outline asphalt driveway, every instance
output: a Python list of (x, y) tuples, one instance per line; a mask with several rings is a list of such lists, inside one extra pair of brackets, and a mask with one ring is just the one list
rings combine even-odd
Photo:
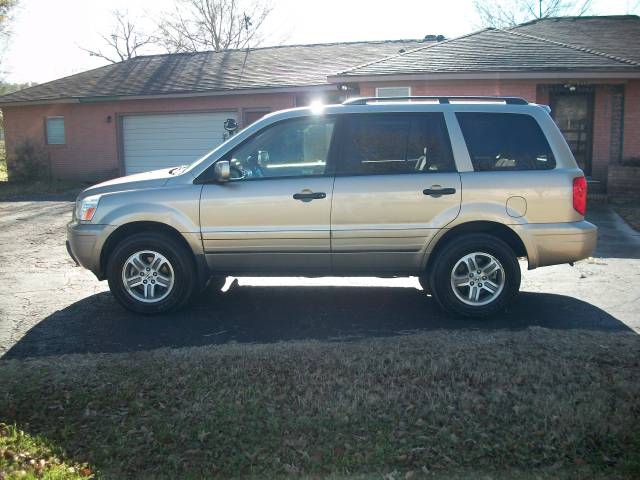
[(563, 265), (523, 272), (522, 294), (508, 312), (487, 322), (453, 320), (440, 312), (433, 300), (421, 291), (415, 279), (345, 279), (251, 278), (229, 279), (226, 291), (206, 291), (191, 309), (157, 318), (141, 318), (122, 309), (110, 295), (106, 282), (98, 282), (90, 272), (74, 266), (64, 247), (65, 229), (73, 204), (69, 199), (50, 197), (0, 203), (0, 356), (7, 358), (93, 352), (115, 352), (236, 342), (263, 343), (296, 339), (345, 340), (377, 336), (396, 336), (437, 329), (519, 329), (535, 326), (553, 329), (628, 330), (640, 331), (640, 234), (632, 230), (605, 205), (591, 205), (589, 218), (600, 227), (600, 245), (594, 257), (571, 266)]

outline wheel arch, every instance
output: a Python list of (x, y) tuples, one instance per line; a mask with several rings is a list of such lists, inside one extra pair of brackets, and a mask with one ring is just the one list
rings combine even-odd
[(454, 239), (466, 234), (473, 233), (483, 233), (495, 236), (509, 245), (518, 258), (525, 257), (529, 262), (529, 254), (524, 242), (516, 232), (508, 226), (494, 221), (470, 221), (458, 225), (448, 230), (434, 240), (435, 242), (430, 250), (425, 268), (425, 271), (429, 271), (439, 252), (445, 245)]
[(153, 221), (135, 221), (127, 223), (121, 225), (113, 231), (105, 241), (100, 253), (100, 274), (99, 279), (103, 280), (106, 275), (106, 269), (107, 263), (111, 254), (119, 243), (124, 239), (138, 233), (161, 233), (169, 236), (176, 240), (190, 252), (194, 261), (194, 265), (199, 281), (205, 281), (208, 277), (208, 269), (203, 255), (196, 252), (188, 239), (183, 234), (173, 227), (164, 223)]

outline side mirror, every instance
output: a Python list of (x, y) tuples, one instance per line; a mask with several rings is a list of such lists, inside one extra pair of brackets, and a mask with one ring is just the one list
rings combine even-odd
[(225, 182), (229, 181), (230, 177), (230, 162), (227, 160), (220, 160), (214, 164), (214, 177), (217, 182)]

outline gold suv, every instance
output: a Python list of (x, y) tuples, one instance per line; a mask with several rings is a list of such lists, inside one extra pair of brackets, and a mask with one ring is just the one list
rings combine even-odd
[(273, 113), (246, 128), (191, 165), (127, 176), (91, 187), (80, 194), (68, 232), (68, 248), (74, 259), (101, 279), (107, 279), (114, 296), (128, 309), (148, 315), (182, 307), (211, 279), (232, 275), (273, 275), (418, 276), (424, 289), (446, 310), (460, 316), (482, 317), (501, 311), (518, 293), (521, 276), (518, 258), (527, 259), (529, 269), (584, 259), (594, 251), (598, 229), (585, 220), (586, 180), (547, 108), (518, 98), (490, 97), (414, 97), (387, 99), (363, 98), (323, 107), (298, 108)]

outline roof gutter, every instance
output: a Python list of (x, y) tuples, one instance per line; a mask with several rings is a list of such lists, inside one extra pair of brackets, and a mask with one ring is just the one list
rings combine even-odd
[(226, 90), (218, 91), (195, 92), (168, 94), (142, 95), (103, 96), (51, 99), (47, 99), (27, 101), (4, 102), (0, 101), (0, 107), (19, 106), (50, 104), (72, 104), (83, 103), (81, 104), (136, 100), (171, 99), (184, 98), (241, 95), (283, 93), (307, 93), (327, 91), (332, 91), (336, 90), (336, 85), (332, 84), (317, 85), (294, 87), (278, 87)]
[(588, 79), (619, 79), (640, 78), (640, 69), (631, 71), (608, 72), (570, 71), (526, 72), (488, 72), (466, 73), (425, 73), (358, 75), (334, 75), (328, 77), (328, 81), (334, 83), (379, 82), (411, 81), (430, 80), (492, 80), (515, 79), (525, 80), (538, 79), (563, 80)]

